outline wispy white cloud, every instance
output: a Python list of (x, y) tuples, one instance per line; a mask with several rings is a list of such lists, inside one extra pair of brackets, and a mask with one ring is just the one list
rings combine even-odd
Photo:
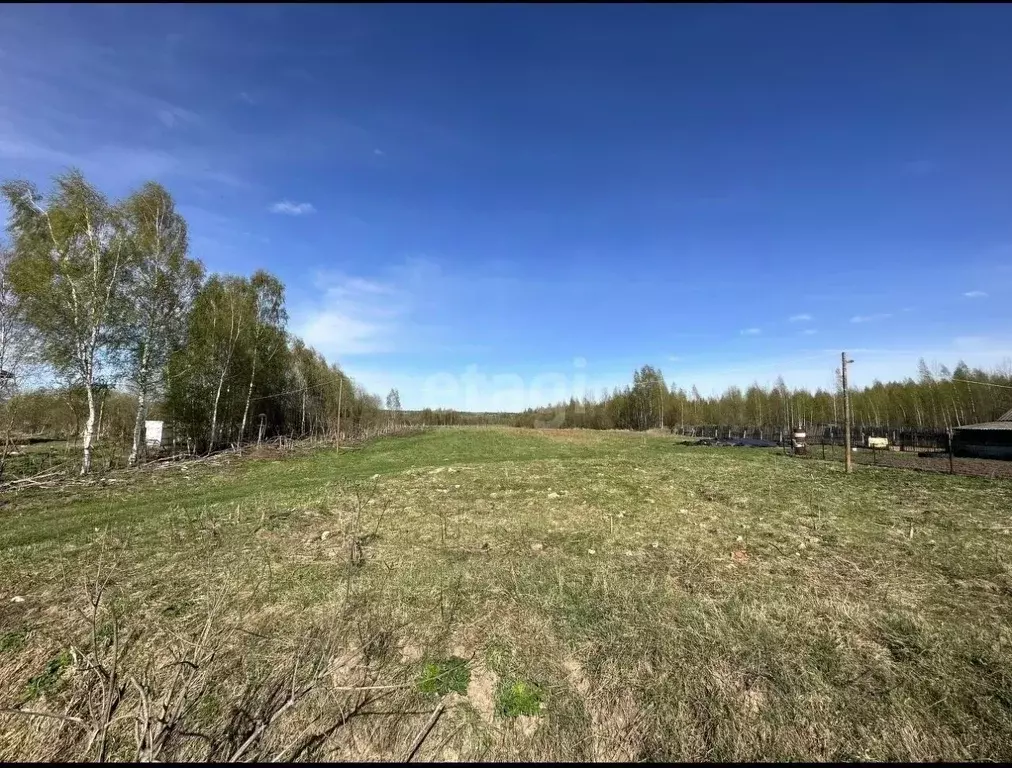
[(963, 296), (969, 298), (983, 298), (988, 296), (988, 293), (978, 290), (973, 290), (964, 293)]
[(0, 125), (0, 160), (12, 160), (21, 163), (41, 164), (57, 171), (71, 166), (80, 168), (88, 178), (105, 187), (112, 187), (116, 192), (147, 179), (163, 180), (169, 177), (184, 177), (194, 181), (208, 181), (224, 183), (227, 177), (233, 187), (242, 183), (236, 178), (224, 172), (210, 170), (207, 163), (189, 155), (145, 148), (114, 145), (99, 145), (82, 152), (70, 152), (40, 143), (16, 134), (4, 134)]
[(806, 313), (799, 314), (793, 315), (789, 318), (789, 322), (807, 322), (813, 319), (811, 315)]
[(817, 334), (817, 330), (809, 328), (802, 331), (802, 335), (813, 335)]
[(877, 313), (879, 314), (863, 315), (857, 315), (851, 318), (850, 322), (855, 323), (861, 323), (874, 322), (887, 319), (893, 316), (891, 313)]
[(72, 155), (40, 144), (30, 139), (14, 135), (0, 135), (0, 159), (39, 161), (54, 163), (68, 164), (76, 159)]
[(173, 128), (182, 126), (188, 124), (196, 124), (200, 122), (200, 118), (196, 113), (178, 106), (172, 105), (166, 105), (156, 110), (156, 117), (168, 128)]
[[(41, 178), (71, 167), (80, 168), (88, 178), (110, 194), (120, 194), (146, 180), (154, 179), (164, 183), (182, 179), (197, 184), (211, 183), (239, 187), (248, 185), (225, 166), (221, 153), (210, 153), (206, 146), (196, 144), (182, 145), (174, 140), (167, 144), (141, 126), (131, 136), (117, 136), (111, 131), (93, 131), (90, 120), (62, 114), (51, 105), (59, 103), (60, 92), (53, 93), (40, 84), (37, 90), (48, 95), (46, 102), (26, 107), (20, 93), (35, 81), (30, 81), (17, 89), (6, 90), (0, 83), (0, 161), (11, 161), (12, 165), (2, 167), (5, 174)], [(202, 126), (201, 118), (189, 110), (162, 102), (144, 104), (135, 113), (154, 117), (167, 127)]]
[(272, 204), (268, 209), (273, 213), (297, 216), (311, 214), (316, 211), (315, 207), (310, 203), (298, 203), (288, 200), (284, 200)]
[(761, 334), (761, 329), (754, 327), (751, 328), (744, 329), (739, 333), (744, 336), (753, 336)]
[(410, 342), (408, 320), (415, 303), (410, 278), (395, 270), (387, 279), (371, 279), (334, 272), (317, 275), (316, 286), (321, 293), (319, 297), (293, 309), (293, 325), (297, 334), (331, 361), (336, 361), (347, 356), (366, 355), (390, 352)]
[(361, 355), (392, 351), (394, 335), (391, 328), (382, 323), (356, 317), (351, 313), (355, 310), (328, 308), (316, 313), (309, 322), (301, 327), (300, 335), (307, 344), (314, 347), (329, 359), (338, 359), (345, 355)]
[[(197, 185), (225, 183), (235, 188), (246, 184), (237, 180), (237, 170), (245, 165), (241, 157), (245, 149), (222, 141), (213, 108), (201, 115), (190, 109), (192, 103), (176, 103), (156, 95), (168, 76), (185, 82), (188, 72), (176, 69), (175, 44), (162, 33), (145, 40), (135, 38), (114, 47), (96, 43), (72, 14), (50, 25), (43, 16), (34, 12), (7, 19), (0, 26), (0, 67), (5, 75), (0, 80), (0, 170), (5, 175), (26, 176), (40, 181), (72, 165), (81, 169), (88, 178), (109, 194), (118, 195), (151, 178), (170, 185), (174, 193), (185, 197)], [(88, 19), (99, 27), (105, 11), (97, 11), (97, 17)], [(39, 40), (49, 38), (47, 46), (40, 47)]]
[(327, 270), (316, 276), (314, 293), (293, 296), (289, 303), (293, 331), (332, 362), (344, 361), (350, 356), (365, 356), (395, 352), (411, 356), (429, 353), (437, 360), (442, 353), (469, 354), (489, 351), (489, 336), (496, 328), (481, 328), (474, 315), (497, 291), (494, 279), (478, 273), (447, 272), (438, 263), (424, 256), (412, 256), (367, 275)]

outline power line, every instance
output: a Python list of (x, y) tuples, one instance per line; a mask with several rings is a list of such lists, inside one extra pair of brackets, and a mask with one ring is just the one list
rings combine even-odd
[(302, 392), (316, 389), (333, 384), (333, 382), (323, 382), (316, 385), (302, 387), (290, 390), (277, 392), (255, 398), (251, 398), (251, 402), (276, 397), (283, 395)]
[(966, 383), (978, 384), (992, 387), (1008, 389), (1012, 389), (1012, 386), (1002, 384), (998, 384), (990, 382), (983, 382), (959, 378), (953, 378), (950, 380)]

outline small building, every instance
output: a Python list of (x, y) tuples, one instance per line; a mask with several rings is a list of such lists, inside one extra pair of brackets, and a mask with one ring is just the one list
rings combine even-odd
[(993, 422), (969, 425), (954, 428), (952, 435), (952, 447), (953, 455), (963, 457), (1012, 460), (1012, 410)]
[(163, 420), (147, 420), (144, 422), (145, 440), (145, 444), (150, 447), (159, 447), (171, 440), (171, 429), (165, 426)]

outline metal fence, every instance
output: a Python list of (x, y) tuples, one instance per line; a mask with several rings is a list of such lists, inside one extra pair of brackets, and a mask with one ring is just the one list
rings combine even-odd
[[(995, 478), (1012, 479), (1012, 462), (993, 459), (956, 457), (951, 452), (948, 432), (943, 431), (902, 428), (855, 426), (851, 431), (852, 445), (851, 459), (854, 464)], [(777, 445), (786, 454), (805, 459), (845, 462), (844, 433), (840, 425), (814, 425), (806, 427), (806, 450), (802, 453), (794, 453), (791, 442), (792, 430), (786, 428), (715, 425), (674, 427), (673, 432), (684, 437), (709, 440), (734, 441), (739, 439), (768, 441)], [(867, 445), (867, 437), (885, 437), (889, 443), (887, 448), (872, 448)]]
[[(856, 425), (851, 430), (852, 444), (856, 446), (865, 444), (868, 437), (885, 437), (891, 446), (896, 446), (900, 451), (949, 450), (947, 431)], [(697, 425), (674, 428), (676, 433), (693, 437), (719, 439), (750, 439), (767, 440), (779, 444), (790, 443), (792, 430), (784, 427), (727, 425)], [(824, 443), (828, 445), (844, 445), (844, 429), (838, 424), (820, 424), (805, 426), (809, 443)]]

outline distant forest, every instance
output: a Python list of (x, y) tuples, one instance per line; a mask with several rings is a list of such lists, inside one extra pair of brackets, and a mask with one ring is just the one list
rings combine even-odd
[[(513, 419), (514, 425), (644, 430), (649, 428), (712, 425), (773, 428), (838, 424), (843, 423), (843, 400), (839, 379), (833, 391), (789, 388), (781, 377), (771, 389), (754, 384), (743, 390), (734, 385), (717, 397), (702, 397), (694, 385), (689, 390), (666, 383), (660, 370), (647, 365), (635, 372), (631, 384), (599, 399), (588, 398), (525, 411)], [(993, 370), (972, 369), (960, 361), (952, 371), (941, 365), (934, 371), (921, 359), (916, 378), (890, 383), (877, 382), (850, 392), (853, 425), (942, 431), (948, 427), (994, 420), (1012, 408), (1012, 365)]]

